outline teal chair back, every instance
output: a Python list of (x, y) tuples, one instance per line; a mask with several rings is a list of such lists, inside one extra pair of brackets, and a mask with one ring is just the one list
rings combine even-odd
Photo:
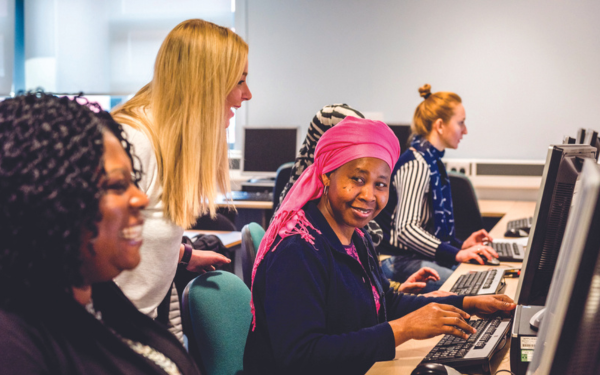
[(249, 288), (251, 288), (251, 277), (253, 266), (257, 251), (266, 231), (258, 224), (253, 222), (243, 226), (241, 233), (242, 241), (241, 248), (242, 268), (244, 281)]
[(187, 332), (191, 332), (192, 337), (188, 337), (190, 353), (199, 365), (203, 374), (214, 375), (233, 375), (243, 372), (243, 357), (247, 337), (252, 318), (250, 307), (250, 291), (239, 277), (231, 273), (223, 271), (212, 271), (199, 276), (188, 284), (183, 294), (182, 306), (184, 323)]
[(286, 185), (290, 181), (291, 172), (296, 162), (288, 162), (281, 165), (276, 172), (275, 183), (273, 191), (273, 211), (279, 206), (280, 200), (280, 196)]

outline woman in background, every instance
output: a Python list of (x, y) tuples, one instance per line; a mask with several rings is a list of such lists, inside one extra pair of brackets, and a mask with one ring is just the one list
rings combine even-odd
[(142, 262), (135, 270), (121, 274), (115, 281), (139, 309), (153, 318), (157, 317), (157, 307), (167, 294), (171, 293), (171, 314), (169, 318), (175, 334), (182, 337), (176, 292), (170, 293), (178, 262), (186, 263), (188, 270), (198, 272), (213, 269), (212, 265), (231, 262), (227, 258), (214, 252), (192, 250), (181, 245), (183, 230), (191, 227), (199, 215), (208, 214), (216, 216), (216, 201), (218, 192), (225, 193), (230, 191), (226, 133), (234, 109), (240, 108), (241, 104), (252, 97), (246, 82), (248, 71), (248, 46), (241, 38), (229, 29), (198, 19), (192, 19), (180, 23), (169, 33), (158, 52), (152, 81), (141, 89), (133, 98), (112, 112), (115, 120), (123, 124), (145, 172), (139, 186), (149, 197), (149, 214), (143, 234)]
[(391, 360), (395, 354), (395, 347), (408, 340), (429, 338), (443, 333), (465, 338), (475, 330), (464, 321), (470, 317), (464, 310), (483, 314), (516, 308), (511, 299), (505, 296), (464, 297), (460, 296), (436, 297), (412, 296), (394, 292), (382, 273), (369, 234), (362, 228), (379, 213), (387, 202), (391, 171), (399, 156), (399, 143), (390, 128), (382, 122), (348, 117), (325, 133), (317, 144), (313, 165), (305, 170), (286, 196), (261, 242), (254, 265), (252, 291), (254, 320), (249, 333), (244, 356), (244, 370), (251, 374), (364, 374), (376, 361)]
[(124, 139), (122, 129), (106, 112), (96, 114), (74, 100), (36, 93), (5, 100), (0, 106), (0, 243), (0, 374), (199, 374), (195, 364), (177, 340), (167, 329), (138, 311), (111, 280), (122, 271), (134, 268), (140, 261), (141, 232), (143, 223), (142, 212), (149, 200), (135, 185), (142, 173), (133, 167), (129, 143)]
[(413, 138), (409, 150), (403, 153), (392, 172), (392, 181), (390, 189), (390, 200), (376, 220), (383, 229), (384, 238), (379, 248), (381, 252), (396, 255), (383, 261), (382, 268), (387, 277), (400, 283), (421, 267), (429, 267), (435, 269), (441, 277), (437, 282), (429, 283), (423, 292), (437, 290), (453, 272), (457, 262), (467, 262), (474, 258), (479, 264), (485, 264), (480, 256), (490, 259), (499, 255), (484, 242), (493, 240), (484, 229), (474, 232), (464, 243), (455, 237), (453, 212), (450, 182), (444, 166), (441, 160), (447, 148), (456, 149), (463, 136), (467, 134), (465, 111), (461, 99), (457, 94), (449, 92), (438, 92), (432, 95), (430, 85), (426, 84), (418, 90), (424, 99), (415, 111), (412, 127)]

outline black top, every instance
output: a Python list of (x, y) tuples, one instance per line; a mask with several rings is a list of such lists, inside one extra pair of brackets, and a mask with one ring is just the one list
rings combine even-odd
[(38, 303), (35, 309), (0, 309), (0, 374), (166, 374), (163, 370), (153, 362), (136, 353), (113, 332), (117, 332), (120, 336), (149, 346), (166, 356), (177, 365), (182, 374), (196, 374), (200, 373), (192, 359), (177, 339), (165, 328), (137, 310), (113, 282), (94, 285), (92, 293), (95, 309), (102, 314), (102, 322), (97, 319), (71, 297), (54, 303)]

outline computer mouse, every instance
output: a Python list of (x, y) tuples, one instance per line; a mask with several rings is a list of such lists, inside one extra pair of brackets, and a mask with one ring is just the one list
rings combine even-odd
[(458, 371), (448, 366), (436, 363), (420, 363), (411, 373), (411, 375), (462, 375)]
[[(492, 258), (492, 260), (488, 260), (485, 256), (480, 256), (482, 255), (478, 254), (483, 261), (484, 263), (484, 265), (493, 266), (498, 266), (500, 265), (500, 261), (496, 258)], [(469, 262), (469, 263), (474, 264), (481, 265), (478, 261), (474, 259), (470, 259)]]
[(528, 237), (529, 235), (529, 229), (517, 228), (507, 230), (504, 234), (504, 237)]

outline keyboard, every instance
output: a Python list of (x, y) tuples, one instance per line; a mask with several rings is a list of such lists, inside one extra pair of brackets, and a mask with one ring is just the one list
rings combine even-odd
[(231, 196), (233, 201), (273, 201), (273, 192), (258, 192), (236, 191), (232, 191)]
[(509, 221), (507, 224), (507, 230), (509, 230), (517, 228), (528, 228), (532, 227), (533, 217), (527, 217), (529, 218), (525, 218)]
[(471, 335), (467, 340), (450, 335), (445, 335), (423, 360), (422, 363), (428, 363), (428, 362), (445, 364), (457, 368), (471, 366), (482, 366), (483, 373), (489, 373), (490, 369), (490, 361), (493, 355), (504, 348), (510, 334), (511, 318), (497, 316), (484, 319), (471, 319), (468, 323), (478, 331)]
[(507, 229), (505, 233), (505, 237), (526, 237), (528, 236), (533, 223), (533, 217), (529, 217), (527, 218), (520, 219), (509, 221), (507, 224)]
[(454, 285), (452, 287), (450, 291), (460, 295), (479, 295), (498, 294), (504, 288), (505, 284), (503, 280), (504, 273), (504, 269), (493, 268), (485, 271), (475, 272), (477, 271), (472, 271), (466, 274), (461, 275)]
[(515, 242), (507, 241), (496, 241), (488, 244), (490, 246), (498, 253), (500, 261), (517, 262), (523, 262), (525, 250), (524, 246)]

